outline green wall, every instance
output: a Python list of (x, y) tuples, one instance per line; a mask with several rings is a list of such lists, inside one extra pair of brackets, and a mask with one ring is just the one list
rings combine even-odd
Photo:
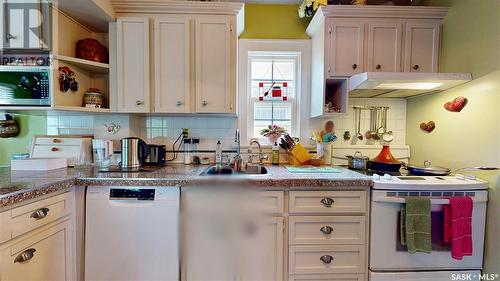
[(32, 139), (32, 135), (42, 134), (46, 134), (47, 131), (46, 116), (40, 116), (21, 114), (14, 114), (14, 118), (17, 122), (20, 129), (20, 132), (18, 136), (9, 138), (0, 138), (0, 164), (10, 164), (10, 160), (11, 154), (16, 153), (24, 153), (29, 152), (29, 145)]
[[(417, 97), (408, 100), (407, 111), (407, 141), (411, 149), (411, 163), (420, 164), (428, 158), (435, 165), (456, 168), (486, 165), (500, 167), (500, 8), (500, 1), (496, 0), (427, 0), (427, 4), (438, 6), (450, 6), (450, 10), (444, 22), (440, 66), (440, 72), (471, 72), (475, 80), (442, 93)], [(497, 217), (500, 213), (500, 171), (476, 172), (478, 176), (490, 182), (485, 258), (485, 273), (497, 273), (500, 266), (500, 241), (497, 237), (500, 232), (500, 221)], [(453, 100), (456, 96), (465, 96), (468, 100), (468, 105), (459, 113), (448, 112), (442, 107), (445, 102)], [(436, 121), (436, 128), (430, 135), (419, 130), (419, 123), (431, 120)]]
[(310, 19), (300, 19), (297, 12), (298, 5), (261, 4), (245, 4), (245, 29), (240, 38), (265, 39), (305, 39), (309, 38), (305, 32)]

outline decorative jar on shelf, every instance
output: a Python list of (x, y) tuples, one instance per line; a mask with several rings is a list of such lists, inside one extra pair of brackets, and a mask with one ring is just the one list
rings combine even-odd
[(100, 108), (104, 107), (104, 100), (103, 96), (99, 91), (99, 89), (95, 88), (89, 88), (87, 92), (84, 94), (83, 99), (83, 107), (87, 107)]

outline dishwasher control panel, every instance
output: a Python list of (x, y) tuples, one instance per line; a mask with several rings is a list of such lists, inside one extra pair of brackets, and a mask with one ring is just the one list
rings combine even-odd
[(155, 200), (155, 189), (134, 189), (126, 188), (128, 189), (122, 188), (111, 188), (110, 191), (109, 196), (109, 200)]

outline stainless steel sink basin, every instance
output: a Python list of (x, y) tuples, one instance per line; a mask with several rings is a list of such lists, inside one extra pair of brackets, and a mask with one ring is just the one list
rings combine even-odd
[(269, 175), (270, 171), (266, 167), (258, 165), (249, 165), (246, 171), (241, 172), (237, 171), (232, 168), (228, 166), (219, 166), (215, 165), (209, 167), (200, 174), (200, 176), (260, 176)]

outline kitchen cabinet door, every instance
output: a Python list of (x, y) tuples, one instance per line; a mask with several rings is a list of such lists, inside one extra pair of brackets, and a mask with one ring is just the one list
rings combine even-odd
[(405, 40), (405, 49), (404, 72), (438, 72), (438, 62), (440, 39), (440, 22), (429, 20), (427, 21), (410, 21), (406, 23)]
[(186, 16), (170, 16), (166, 18), (155, 18), (154, 23), (154, 40), (155, 96), (154, 111), (166, 113), (190, 113), (191, 76), (190, 73), (191, 69), (190, 58), (190, 19)]
[(326, 70), (329, 72), (329, 76), (350, 76), (364, 71), (364, 42), (365, 24), (358, 19), (354, 20), (336, 19), (330, 19), (328, 29), (329, 37), (329, 50), (326, 55), (329, 59), (329, 68)]
[(395, 22), (370, 22), (368, 25), (368, 55), (367, 66), (368, 71), (373, 72), (379, 71), (384, 72), (401, 72), (402, 35), (402, 22)]
[(198, 113), (235, 113), (235, 97), (236, 89), (235, 85), (236, 73), (236, 36), (232, 17), (212, 16), (200, 16), (195, 18), (195, 74), (196, 96), (195, 111)]
[(269, 217), (263, 219), (257, 224), (255, 228), (250, 227), (246, 227), (247, 233), (242, 244), (244, 248), (243, 254), (241, 258), (243, 267), (241, 280), (249, 281), (270, 280), (283, 280), (283, 234), (284, 230), (283, 225), (283, 217)]
[(27, 234), (13, 244), (0, 248), (0, 280), (18, 281), (30, 280), (34, 281), (39, 280), (51, 280), (55, 281), (64, 280), (75, 280), (73, 263), (74, 261), (72, 248), (73, 246), (71, 238), (72, 233), (71, 228), (71, 220), (67, 220), (56, 225), (39, 232), (34, 231)]
[(149, 22), (147, 17), (124, 17), (117, 19), (117, 96), (118, 106), (117, 110), (120, 112), (145, 113), (150, 111), (150, 90), (149, 31)]

